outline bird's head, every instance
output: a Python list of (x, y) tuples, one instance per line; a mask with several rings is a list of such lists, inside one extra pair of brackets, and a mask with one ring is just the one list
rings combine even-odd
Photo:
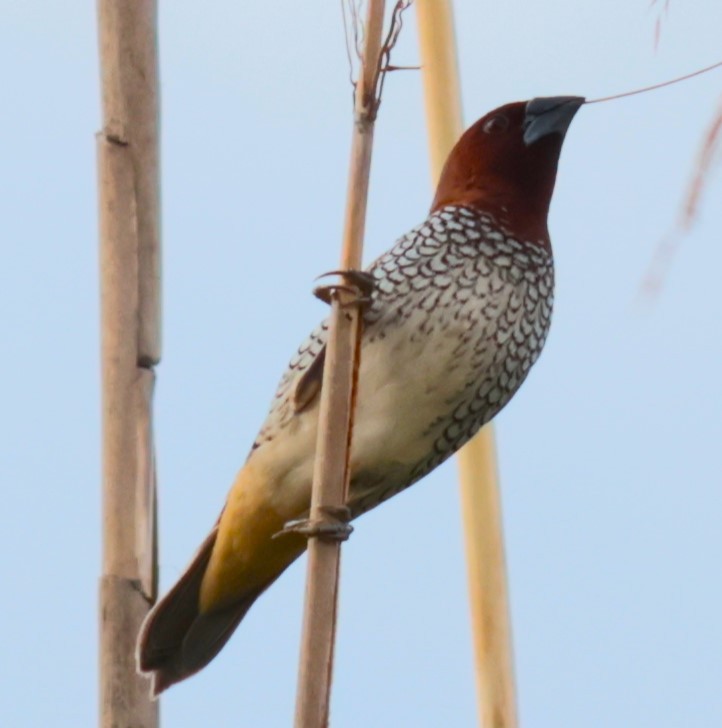
[(523, 239), (548, 245), (547, 215), (555, 181), (558, 161), (565, 134), (574, 116), (585, 100), (580, 97), (560, 97), (536, 98), (529, 101), (507, 104), (485, 115), (465, 132), (452, 150), (443, 169), (432, 206), (432, 212), (446, 205), (466, 205), (490, 214), (510, 233)]

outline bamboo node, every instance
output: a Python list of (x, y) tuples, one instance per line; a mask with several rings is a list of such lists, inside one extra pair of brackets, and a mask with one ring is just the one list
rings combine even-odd
[(103, 127), (101, 134), (107, 142), (124, 147), (130, 146), (129, 136), (124, 124), (116, 121), (112, 121)]

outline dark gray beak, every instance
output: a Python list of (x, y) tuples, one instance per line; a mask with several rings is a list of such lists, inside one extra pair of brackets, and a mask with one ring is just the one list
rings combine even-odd
[(530, 146), (542, 138), (551, 134), (558, 134), (563, 138), (570, 124), (576, 113), (585, 100), (583, 97), (569, 96), (562, 96), (558, 97), (541, 97), (530, 100), (526, 106), (523, 127), (524, 133), (523, 138), (526, 146)]

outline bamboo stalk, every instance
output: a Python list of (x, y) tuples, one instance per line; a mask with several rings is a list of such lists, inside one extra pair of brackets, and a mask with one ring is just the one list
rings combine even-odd
[(154, 366), (160, 359), (159, 225), (157, 11), (156, 0), (98, 0), (98, 24), (102, 94), (103, 128), (97, 136), (98, 161), (102, 353), (103, 492), (103, 550), (100, 586), (100, 725), (106, 727), (155, 728), (158, 724), (158, 705), (149, 698), (146, 681), (135, 673), (135, 642), (140, 625), (156, 596), (156, 534), (154, 446), (152, 436), (152, 398), (155, 379)]
[(494, 435), (491, 426), (487, 426), (459, 452), (458, 458), (461, 486), (461, 501), (467, 553), (467, 566), (475, 652), (477, 692), (482, 726), (486, 728), (515, 728), (517, 724), (511, 626), (508, 600), (500, 494), (496, 478), (496, 465)]
[[(360, 311), (357, 305), (348, 306), (349, 300), (340, 293), (333, 296), (320, 405), (319, 426), (310, 518), (314, 524), (330, 524), (334, 523), (333, 509), (341, 509), (347, 501), (350, 434), (352, 429), (354, 376), (358, 365), (360, 325)], [(311, 536), (308, 547), (308, 563), (295, 724), (296, 728), (325, 728), (328, 724), (335, 637), (340, 559), (340, 543)], [(384, 0), (369, 0), (365, 30), (362, 63), (356, 88), (353, 130), (347, 198), (340, 266), (341, 270), (358, 270), (361, 266), (363, 241), (376, 107), (376, 84), (382, 40)]]
[[(462, 509), (465, 537), (480, 720), (483, 728), (515, 728), (517, 722), (512, 649), (501, 512), (493, 429), (489, 424), (458, 453)], [(462, 131), (462, 112), (451, 0), (416, 0), (432, 175), (437, 181), (446, 158)]]

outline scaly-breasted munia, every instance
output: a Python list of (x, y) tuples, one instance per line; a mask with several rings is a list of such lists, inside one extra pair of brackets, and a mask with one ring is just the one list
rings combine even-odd
[[(354, 518), (417, 481), (460, 448), (511, 399), (539, 356), (548, 332), (552, 308), (554, 275), (547, 220), (563, 138), (583, 98), (556, 97), (509, 104), (486, 115), (463, 134), (448, 158), (428, 217), (367, 269), (373, 286), (363, 319), (355, 419), (351, 446), (349, 511)], [(292, 532), (275, 539), (286, 523), (308, 514), (317, 430), (320, 386), (327, 332), (324, 322), (304, 342), (286, 370), (256, 441), (232, 487), (220, 519), (179, 581), (148, 615), (139, 637), (139, 669), (152, 674), (154, 695), (204, 667), (220, 650), (258, 596), (306, 549), (306, 538)]]

